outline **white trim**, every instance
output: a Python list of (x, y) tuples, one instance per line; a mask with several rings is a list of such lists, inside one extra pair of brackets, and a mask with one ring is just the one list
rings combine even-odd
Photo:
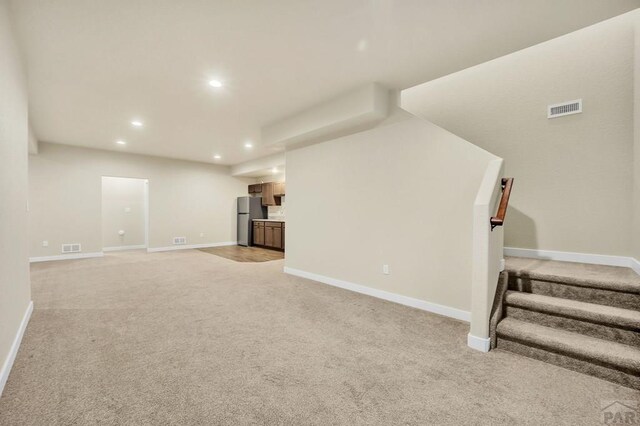
[(145, 249), (147, 245), (131, 245), (127, 246), (123, 246), (105, 247), (103, 248), (103, 252), (108, 252), (119, 251), (130, 250)]
[(526, 249), (505, 247), (504, 252), (505, 256), (521, 257), (539, 259), (553, 260), (569, 262), (575, 262), (601, 265), (627, 267), (631, 268), (638, 272), (640, 268), (640, 262), (632, 257), (617, 256), (569, 252), (545, 250)]
[(88, 253), (81, 253), (58, 255), (50, 256), (34, 257), (30, 257), (29, 260), (31, 263), (49, 261), (68, 260), (90, 258), (103, 257), (104, 253), (102, 252), (92, 252)]
[(144, 247), (140, 248), (147, 248), (149, 245), (149, 180), (144, 178), (144, 191), (143, 195), (144, 199), (144, 220), (145, 242)]
[(471, 317), (470, 312), (409, 297), (341, 280), (324, 276), (317, 274), (288, 267), (284, 267), (284, 272), (288, 274), (308, 279), (359, 293), (426, 311), (469, 322)]
[(500, 272), (502, 272), (504, 271), (506, 266), (506, 262), (504, 258), (502, 258), (499, 264)]
[(25, 331), (33, 310), (33, 301), (30, 301), (24, 314), (20, 325), (14, 338), (13, 342), (0, 371), (0, 396), (1, 396), (9, 376), (11, 370), (19, 349)]
[(489, 352), (490, 348), (490, 338), (483, 338), (475, 336), (469, 333), (467, 337), (467, 345), (471, 348), (483, 352)]
[(228, 246), (237, 245), (237, 241), (227, 241), (229, 242), (211, 243), (198, 244), (184, 245), (179, 245), (163, 247), (159, 247), (147, 248), (147, 252), (151, 253), (154, 252), (160, 252), (177, 250), (190, 249), (207, 248), (224, 246)]

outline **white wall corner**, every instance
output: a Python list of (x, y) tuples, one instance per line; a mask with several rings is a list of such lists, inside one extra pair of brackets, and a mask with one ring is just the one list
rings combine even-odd
[(33, 301), (30, 301), (24, 314), (18, 330), (17, 331), (9, 351), (0, 371), (0, 398), (2, 394), (16, 357), (26, 329), (33, 311)]
[(489, 352), (490, 348), (490, 338), (485, 338), (477, 337), (469, 333), (467, 337), (467, 343), (468, 347), (478, 351), (485, 352)]
[(31, 126), (29, 124), (28, 135), (28, 150), (29, 154), (33, 155), (37, 155), (39, 151), (39, 143), (33, 131)]
[(505, 270), (506, 266), (506, 262), (504, 258), (503, 257), (500, 261), (500, 272), (503, 272)]

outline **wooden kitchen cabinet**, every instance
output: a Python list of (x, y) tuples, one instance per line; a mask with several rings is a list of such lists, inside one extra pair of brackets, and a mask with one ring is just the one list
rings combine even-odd
[(262, 184), (261, 193), (263, 206), (280, 206), (282, 201), (281, 197), (285, 195), (285, 182), (268, 182)]
[(285, 196), (285, 183), (283, 182), (278, 182), (274, 183), (274, 196)]
[(262, 192), (262, 184), (250, 184), (252, 185), (248, 185), (248, 193), (251, 194), (257, 194)]
[(273, 206), (277, 205), (276, 202), (276, 198), (274, 194), (274, 185), (271, 181), (271, 183), (262, 183), (262, 206)]
[(254, 221), (254, 233), (253, 244), (256, 245), (280, 250), (284, 250), (284, 222)]
[(265, 241), (265, 231), (264, 222), (253, 221), (253, 244), (256, 245), (264, 245)]

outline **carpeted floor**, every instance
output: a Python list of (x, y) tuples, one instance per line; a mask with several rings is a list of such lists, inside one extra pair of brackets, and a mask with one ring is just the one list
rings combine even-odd
[(284, 262), (239, 263), (195, 250), (150, 254), (134, 252), (107, 254), (104, 258), (33, 264), (32, 275), (35, 309), (0, 403), (0, 425), (174, 424), (187, 425), (289, 424), (384, 425), (398, 424), (554, 424), (599, 424), (601, 404), (609, 400), (640, 400), (640, 393), (608, 382), (505, 352), (478, 353), (466, 347), (468, 324), (280, 273)]

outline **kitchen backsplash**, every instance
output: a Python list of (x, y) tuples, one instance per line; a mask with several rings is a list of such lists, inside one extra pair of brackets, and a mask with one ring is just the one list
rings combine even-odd
[(279, 206), (268, 206), (268, 218), (273, 219), (283, 219), (285, 216), (285, 198), (287, 197), (282, 197), (281, 200), (281, 205)]

